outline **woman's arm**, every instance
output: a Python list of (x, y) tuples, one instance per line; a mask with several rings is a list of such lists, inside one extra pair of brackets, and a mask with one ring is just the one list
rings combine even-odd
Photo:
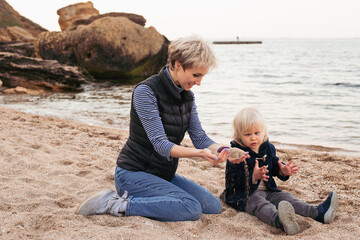
[[(196, 148), (201, 149), (207, 148), (211, 150), (211, 152), (218, 156), (219, 152), (219, 149), (225, 147), (225, 149), (231, 156), (226, 155), (229, 161), (236, 164), (244, 161), (247, 157), (244, 151), (240, 149), (235, 148), (231, 148), (225, 145), (216, 143), (211, 139), (207, 136), (206, 132), (202, 129), (201, 123), (198, 116), (196, 103), (194, 97), (194, 100), (191, 115), (188, 132), (193, 144)], [(222, 159), (223, 155), (217, 157), (221, 163), (227, 159)]]
[[(156, 152), (170, 160), (170, 157), (202, 157), (207, 159), (214, 165), (221, 162), (225, 161), (227, 157), (225, 153), (217, 157), (216, 155), (211, 153), (211, 151), (216, 152), (219, 146), (221, 145), (215, 144), (210, 145), (211, 150), (207, 149), (208, 144), (205, 144), (202, 149), (197, 149), (180, 146), (173, 143), (169, 141), (166, 135), (159, 113), (158, 107), (157, 100), (151, 88), (146, 85), (139, 85), (134, 91), (133, 99), (134, 107), (144, 128), (146, 133)], [(206, 139), (205, 143), (206, 142), (214, 143), (212, 142), (214, 141)], [(203, 142), (199, 137), (199, 141)], [(216, 160), (218, 157), (220, 161)]]
[[(208, 148), (201, 149), (191, 148), (185, 147), (177, 145), (174, 145), (170, 151), (170, 155), (173, 157), (181, 158), (188, 157), (188, 158), (195, 157), (201, 157), (206, 159), (214, 166), (218, 164), (219, 163), (226, 161), (229, 155), (229, 151), (225, 149), (217, 156), (211, 152), (213, 151)], [(212, 145), (212, 147), (215, 151), (215, 153), (217, 149), (215, 144)]]
[(169, 141), (166, 135), (161, 119), (158, 108), (158, 103), (154, 93), (151, 88), (144, 84), (135, 87), (133, 96), (133, 100), (134, 108), (143, 126), (149, 140), (152, 144), (156, 152), (162, 156), (167, 157), (165, 158), (170, 159), (170, 150), (175, 144)]

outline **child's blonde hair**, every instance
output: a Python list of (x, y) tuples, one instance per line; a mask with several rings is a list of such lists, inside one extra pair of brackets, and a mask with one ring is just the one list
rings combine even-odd
[(235, 115), (233, 122), (233, 139), (237, 142), (242, 146), (245, 147), (241, 140), (241, 136), (247, 131), (252, 129), (254, 127), (258, 128), (263, 129), (264, 133), (264, 138), (263, 142), (264, 142), (268, 140), (268, 132), (264, 117), (263, 116), (256, 108), (252, 108), (250, 107), (248, 108), (244, 108), (239, 112)]

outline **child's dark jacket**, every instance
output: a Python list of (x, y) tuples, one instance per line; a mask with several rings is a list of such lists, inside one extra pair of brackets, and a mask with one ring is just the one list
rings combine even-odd
[[(236, 141), (231, 141), (231, 147), (239, 148), (249, 153), (250, 157), (246, 159), (247, 164), (248, 174), (246, 172), (246, 166), (243, 161), (239, 164), (233, 164), (227, 161), (226, 168), (226, 187), (223, 193), (225, 203), (238, 210), (245, 211), (248, 197), (258, 188), (260, 181), (259, 179), (256, 184), (253, 184), (253, 172), (256, 158), (258, 158), (259, 168), (260, 168), (266, 164), (269, 171), (267, 174), (269, 176), (268, 181), (264, 181), (268, 191), (282, 191), (278, 189), (273, 176), (277, 176), (281, 180), (285, 181), (290, 177), (280, 176), (280, 169), (278, 163), (278, 158), (276, 155), (276, 150), (274, 146), (267, 141), (262, 144), (259, 149), (259, 153), (256, 153), (249, 148), (240, 146)], [(262, 160), (265, 155), (265, 162)], [(248, 184), (248, 187), (245, 185)]]

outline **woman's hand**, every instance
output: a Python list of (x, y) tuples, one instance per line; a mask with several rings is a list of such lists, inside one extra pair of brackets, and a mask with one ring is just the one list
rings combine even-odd
[(255, 164), (254, 168), (253, 175), (254, 180), (259, 180), (268, 181), (269, 176), (267, 175), (265, 174), (269, 172), (267, 169), (267, 166), (263, 166), (260, 168), (259, 169), (258, 160), (255, 160)]
[(227, 149), (223, 149), (216, 157), (216, 155), (212, 153), (210, 149), (207, 148), (202, 150), (203, 152), (203, 158), (207, 159), (213, 166), (218, 165), (216, 164), (221, 163), (225, 161), (226, 161), (229, 155), (229, 150)]
[(282, 175), (286, 176), (290, 176), (296, 173), (299, 169), (298, 170), (298, 165), (291, 165), (293, 164), (293, 160), (289, 161), (286, 165), (282, 164), (280, 160), (278, 162), (280, 169)]

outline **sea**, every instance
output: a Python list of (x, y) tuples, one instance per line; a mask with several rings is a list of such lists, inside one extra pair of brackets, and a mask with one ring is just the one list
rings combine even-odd
[[(201, 122), (204, 129), (211, 138), (220, 143), (228, 143), (232, 138), (232, 121), (236, 113), (245, 107), (257, 107), (265, 117), (269, 131), (270, 141), (280, 148), (293, 148), (360, 156), (360, 39), (289, 39), (259, 39), (263, 44), (253, 44), (211, 45), (217, 57), (217, 66), (204, 77), (200, 86), (194, 86), (193, 90)], [(84, 91), (77, 93), (57, 93), (41, 96), (0, 94), (0, 104), (5, 107), (39, 115), (54, 116), (94, 125), (123, 129), (128, 129), (131, 95), (135, 85), (123, 85), (106, 82), (84, 85)]]

